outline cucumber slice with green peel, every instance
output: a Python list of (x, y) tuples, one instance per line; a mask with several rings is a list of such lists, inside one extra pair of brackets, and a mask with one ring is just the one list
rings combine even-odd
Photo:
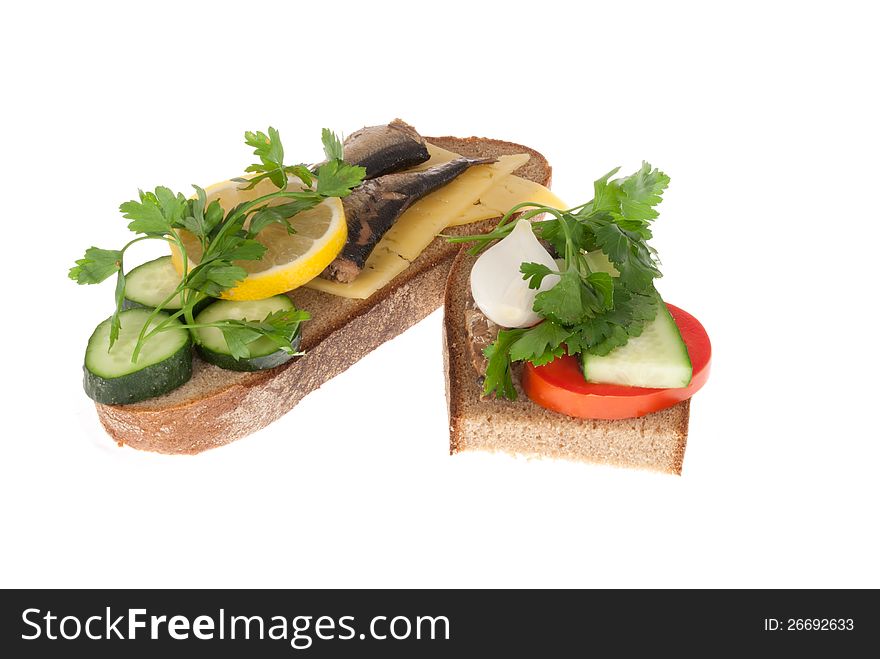
[[(84, 361), (84, 389), (88, 396), (98, 402), (108, 404), (123, 404), (136, 402), (166, 393), (187, 382), (192, 374), (192, 342), (189, 332), (175, 319), (168, 328), (159, 332), (145, 341), (136, 362), (132, 363), (131, 358), (141, 331), (152, 313), (149, 309), (138, 308), (124, 311), (120, 314), (121, 327), (117, 341), (109, 348), (110, 318), (99, 324), (89, 340)], [(150, 330), (169, 318), (168, 314), (159, 311), (150, 323)]]
[[(206, 361), (224, 369), (240, 371), (257, 371), (276, 367), (290, 360), (294, 356), (278, 348), (277, 344), (265, 337), (261, 337), (248, 344), (249, 357), (238, 359), (232, 356), (222, 331), (216, 328), (197, 328), (193, 330), (195, 336), (197, 353)], [(195, 319), (197, 325), (212, 323), (225, 320), (241, 320), (260, 321), (270, 314), (277, 311), (293, 309), (294, 305), (288, 296), (281, 294), (262, 300), (246, 301), (218, 300), (203, 310)], [(302, 334), (298, 331), (292, 342), (294, 349), (298, 348)]]
[(585, 379), (590, 382), (649, 388), (677, 388), (689, 386), (692, 376), (692, 367), (687, 348), (675, 323), (665, 304), (660, 303), (656, 318), (645, 326), (640, 336), (630, 338), (626, 344), (611, 351), (608, 355), (598, 356), (582, 353), (581, 361)]
[[(126, 276), (125, 297), (122, 307), (126, 309), (137, 308), (143, 308), (154, 309), (169, 298), (180, 283), (181, 277), (174, 266), (170, 256), (165, 256), (145, 263), (134, 268)], [(163, 308), (175, 311), (181, 309), (181, 301), (179, 296), (175, 296), (166, 303)], [(205, 298), (195, 305), (194, 313), (198, 313), (214, 300), (210, 298)]]
[[(126, 276), (126, 287), (124, 304), (126, 308), (156, 308), (172, 294), (180, 283), (181, 277), (174, 267), (170, 256), (165, 256), (145, 263), (134, 268)], [(166, 309), (177, 310), (181, 308), (180, 297), (176, 296), (165, 305)]]

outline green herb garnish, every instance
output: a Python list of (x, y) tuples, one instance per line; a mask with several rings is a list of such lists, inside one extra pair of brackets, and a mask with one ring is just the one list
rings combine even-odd
[[(495, 342), (484, 350), (488, 363), (484, 384), (484, 393), (515, 400), (516, 394), (510, 372), (512, 361), (528, 361), (536, 365), (543, 365), (565, 354), (585, 353), (604, 355), (641, 333), (645, 325), (656, 317), (659, 299), (652, 282), (661, 275), (655, 253), (647, 243), (651, 236), (650, 224), (658, 215), (657, 209), (670, 178), (645, 162), (632, 176), (612, 180), (619, 167), (594, 182), (594, 198), (588, 203), (566, 210), (530, 203), (519, 204), (505, 215), (494, 230), (486, 234), (447, 238), (453, 242), (474, 242), (470, 252), (476, 254), (513, 231), (515, 214), (525, 219), (547, 214), (549, 219), (535, 221), (533, 227), (537, 236), (551, 244), (564, 263), (558, 271), (538, 263), (522, 263), (521, 272), (531, 288), (538, 289), (546, 275), (557, 275), (560, 279), (554, 286), (536, 295), (533, 308), (545, 321), (528, 329), (502, 330)], [(603, 254), (608, 268), (595, 267), (596, 255)]]
[[(255, 239), (259, 232), (273, 224), (282, 224), (291, 233), (296, 232), (289, 220), (297, 214), (314, 207), (327, 197), (345, 197), (363, 180), (365, 169), (344, 163), (341, 142), (334, 133), (324, 128), (322, 139), (327, 160), (312, 171), (303, 164), (284, 165), (284, 151), (278, 131), (270, 126), (267, 132), (245, 132), (245, 143), (252, 147), (260, 162), (249, 166), (246, 171), (256, 175), (248, 179), (233, 179), (243, 183), (242, 189), (250, 189), (266, 178), (279, 189), (225, 211), (216, 200), (208, 204), (205, 191), (194, 184), (195, 198), (187, 198), (160, 185), (151, 191), (139, 191), (138, 199), (122, 203), (119, 210), (129, 222), (128, 228), (138, 236), (117, 251), (91, 247), (69, 272), (70, 278), (80, 284), (97, 284), (116, 274), (115, 309), (111, 319), (110, 348), (118, 339), (125, 289), (124, 256), (129, 247), (144, 240), (161, 240), (176, 246), (182, 257), (185, 274), (175, 291), (157, 307), (145, 323), (132, 355), (132, 362), (136, 362), (145, 341), (156, 333), (175, 326), (173, 320), (180, 319), (188, 329), (209, 326), (221, 329), (234, 357), (248, 357), (247, 345), (264, 336), (283, 350), (294, 353), (292, 342), (301, 323), (309, 318), (308, 312), (293, 309), (271, 313), (261, 321), (229, 320), (197, 326), (193, 316), (195, 306), (205, 297), (217, 297), (246, 278), (248, 272), (237, 262), (260, 260), (267, 248)], [(180, 230), (188, 231), (198, 239), (202, 251), (197, 265), (190, 267), (192, 260), (179, 234)], [(182, 306), (148, 332), (148, 327), (157, 314), (175, 299), (179, 299)], [(289, 178), (299, 178), (305, 190), (287, 191)], [(270, 207), (269, 202), (279, 199), (290, 200)]]

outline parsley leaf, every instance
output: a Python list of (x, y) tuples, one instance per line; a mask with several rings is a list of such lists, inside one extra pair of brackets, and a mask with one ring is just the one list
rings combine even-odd
[(617, 183), (608, 181), (621, 169), (617, 167), (598, 179), (594, 183), (594, 198), (589, 207), (591, 212), (618, 210), (620, 206), (619, 197), (619, 187)]
[(255, 236), (265, 228), (276, 223), (284, 224), (289, 234), (295, 233), (295, 229), (288, 220), (296, 214), (314, 207), (324, 199), (317, 193), (309, 191), (300, 193), (291, 202), (274, 206), (265, 206), (257, 210), (253, 215), (248, 226), (248, 235)]
[(246, 168), (245, 172), (256, 172), (260, 174), (253, 178), (245, 189), (252, 189), (262, 180), (269, 178), (276, 187), (280, 189), (287, 187), (287, 178), (282, 166), (284, 154), (278, 131), (270, 126), (267, 134), (261, 131), (253, 132), (245, 131), (245, 143), (254, 148), (254, 154), (260, 158), (260, 163), (251, 165)]
[(585, 221), (592, 231), (596, 246), (603, 251), (619, 273), (622, 280), (633, 290), (646, 290), (651, 286), (653, 279), (661, 276), (650, 250), (640, 235), (635, 232), (624, 229), (618, 223), (602, 218), (594, 218)]
[(109, 339), (109, 344), (111, 348), (116, 341), (121, 327), (119, 317), (123, 307), (126, 281), (123, 269), (123, 250), (106, 250), (91, 246), (86, 252), (84, 258), (77, 261), (75, 266), (69, 270), (69, 277), (79, 284), (91, 284), (100, 283), (116, 273), (117, 279), (114, 295), (115, 308), (111, 319)]
[(561, 219), (556, 218), (537, 223), (541, 239), (548, 241), (558, 255), (565, 256), (567, 250), (570, 246), (575, 247), (587, 248), (590, 243), (590, 237), (585, 226), (572, 214), (563, 214)]
[(230, 243), (219, 258), (226, 261), (237, 261), (260, 260), (268, 248), (261, 243), (254, 239), (246, 238), (235, 238), (228, 241)]
[(163, 235), (169, 233), (173, 227), (182, 226), (181, 222), (188, 205), (187, 201), (180, 192), (176, 195), (169, 189), (163, 186), (157, 186), (154, 192), (145, 192), (139, 189), (139, 201), (128, 201), (119, 206), (124, 218), (133, 220), (127, 226), (132, 232), (150, 235)]
[(631, 293), (621, 286), (617, 293), (617, 300), (614, 309), (596, 317), (587, 320), (572, 328), (572, 333), (567, 342), (571, 354), (585, 352), (601, 356), (606, 355), (615, 348), (625, 345), (631, 337), (639, 336), (645, 325), (656, 317), (659, 301), (659, 297), (654, 293)]
[(593, 272), (587, 276), (587, 282), (591, 285), (593, 290), (597, 293), (597, 297), (600, 299), (603, 311), (614, 307), (614, 296), (613, 298), (614, 286), (613, 279), (610, 274), (603, 272)]
[(642, 166), (636, 173), (622, 179), (610, 180), (619, 170), (619, 167), (594, 182), (594, 200), (584, 209), (588, 212), (608, 211), (620, 216), (620, 218), (631, 223), (646, 223), (656, 218), (659, 213), (654, 207), (662, 201), (661, 196), (671, 180), (666, 174), (643, 161)]
[(183, 217), (180, 221), (181, 226), (196, 236), (201, 242), (204, 249), (207, 240), (224, 216), (223, 210), (217, 199), (208, 204), (205, 190), (196, 185), (192, 185), (197, 194), (196, 199), (187, 200), (187, 206)]
[(340, 160), (331, 160), (319, 166), (316, 173), (317, 183), (316, 192), (323, 197), (344, 197), (350, 194), (351, 190), (362, 182), (366, 172), (365, 167), (350, 165)]
[(310, 319), (310, 314), (304, 310), (294, 309), (285, 309), (270, 313), (257, 327), (262, 336), (272, 341), (282, 350), (290, 354), (297, 354), (292, 344), (299, 327), (300, 323)]
[(559, 282), (553, 287), (536, 295), (533, 307), (534, 311), (543, 317), (562, 325), (573, 325), (597, 314), (605, 308), (605, 297), (596, 291), (589, 280), (585, 282), (575, 269), (567, 269), (562, 275)]
[(305, 186), (309, 187), (312, 183), (312, 177), (307, 167), (300, 165), (285, 166), (283, 162), (284, 158), (284, 151), (278, 130), (270, 126), (267, 134), (260, 131), (255, 132), (247, 131), (245, 135), (245, 143), (254, 148), (254, 155), (259, 157), (260, 163), (250, 165), (244, 171), (259, 174), (249, 180), (234, 179), (238, 181), (247, 181), (247, 185), (243, 189), (247, 190), (252, 189), (260, 182), (267, 178), (279, 189), (286, 189), (288, 184), (288, 175), (293, 175), (300, 179)]
[(84, 258), (77, 260), (76, 265), (69, 270), (69, 278), (80, 284), (94, 284), (102, 282), (121, 269), (123, 254), (121, 250), (109, 250), (91, 247), (85, 251)]
[(260, 338), (260, 333), (246, 326), (242, 321), (228, 320), (220, 328), (226, 342), (231, 355), (237, 360), (249, 358), (250, 354), (248, 344)]
[(520, 267), (520, 271), (523, 275), (523, 279), (528, 280), (529, 284), (529, 288), (534, 289), (540, 288), (544, 278), (549, 275), (557, 273), (546, 265), (532, 262), (523, 262)]
[(310, 318), (310, 313), (295, 309), (287, 309), (273, 312), (269, 314), (261, 321), (233, 320), (224, 321), (219, 328), (223, 334), (232, 355), (235, 359), (250, 358), (249, 344), (261, 338), (267, 338), (277, 345), (279, 349), (290, 354), (298, 354), (293, 346), (293, 341), (302, 322)]
[(557, 357), (561, 357), (565, 352), (564, 343), (571, 334), (570, 330), (550, 320), (546, 320), (527, 330), (510, 346), (509, 353), (510, 359), (514, 361), (529, 361), (538, 366), (548, 363)]
[(325, 156), (327, 160), (343, 160), (343, 144), (336, 134), (327, 128), (322, 128), (322, 142)]
[(185, 281), (186, 288), (203, 293), (210, 297), (218, 297), (225, 291), (233, 287), (247, 276), (247, 271), (242, 267), (223, 260), (214, 260), (200, 264), (189, 273)]
[(561, 277), (559, 282), (552, 288), (537, 294), (535, 298), (533, 307), (534, 311), (543, 317), (563, 325), (579, 323), (583, 318), (585, 313), (585, 303), (580, 278), (577, 272), (573, 270), (567, 270)]
[(620, 195), (621, 214), (628, 220), (653, 220), (660, 214), (654, 207), (662, 201), (661, 196), (668, 185), (670, 180), (668, 176), (658, 169), (653, 169), (649, 163), (643, 161), (642, 167), (637, 172), (623, 180), (620, 184), (621, 197)]
[(486, 347), (483, 352), (488, 361), (483, 386), (483, 395), (488, 396), (494, 393), (497, 396), (513, 400), (517, 399), (517, 393), (513, 383), (510, 371), (511, 363), (509, 352), (511, 347), (527, 330), (522, 329), (500, 330), (494, 343)]

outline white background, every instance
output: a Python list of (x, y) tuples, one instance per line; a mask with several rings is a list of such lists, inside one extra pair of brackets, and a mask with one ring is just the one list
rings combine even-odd
[[(878, 384), (876, 250), (880, 148), (876, 19), (869, 3), (600, 3), (445, 2), (432, 3), (157, 3), (18, 3), (5, 9), (0, 38), (2, 57), (3, 352), (2, 443), (0, 450), (0, 586), (215, 586), (291, 587), (370, 586), (707, 586), (878, 587)], [(632, 171), (646, 158), (672, 176), (653, 241), (665, 262), (661, 293), (701, 318), (715, 344), (713, 377), (693, 401), (690, 435), (682, 478), (579, 464), (476, 454), (448, 457), (439, 311), (325, 386), (272, 426), (236, 444), (195, 457), (167, 457), (118, 448), (103, 433), (80, 383), (84, 342), (111, 306), (112, 286), (76, 287), (65, 274), (88, 245), (120, 246), (128, 233), (116, 207), (142, 187), (203, 185), (235, 175), (251, 160), (241, 134), (274, 125), (296, 160), (317, 160), (322, 126), (346, 132), (402, 116), (424, 134), (483, 135), (532, 145), (551, 159), (556, 193), (573, 204), (588, 200), (593, 179), (619, 163)]]

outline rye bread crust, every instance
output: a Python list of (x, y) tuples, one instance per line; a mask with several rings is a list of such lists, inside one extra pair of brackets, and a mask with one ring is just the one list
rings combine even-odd
[[(130, 405), (96, 405), (98, 417), (108, 434), (120, 445), (167, 454), (194, 454), (230, 443), (266, 426), (294, 407), (303, 397), (351, 366), (381, 344), (398, 335), (438, 308), (442, 302), (448, 273), (460, 246), (438, 238), (400, 275), (367, 300), (350, 300), (303, 288), (289, 294), (297, 307), (309, 310), (314, 318), (303, 325), (303, 357), (271, 370), (253, 373), (237, 373), (212, 366), (195, 357), (193, 380), (168, 394)], [(537, 151), (514, 143), (483, 138), (427, 137), (427, 141), (470, 157), (480, 157), (530, 153), (531, 159), (514, 173), (544, 185), (550, 184), (551, 170), (546, 158)], [(490, 230), (497, 221), (488, 221), (451, 229), (449, 233), (463, 234)]]
[(497, 451), (534, 457), (548, 457), (653, 470), (680, 475), (687, 441), (690, 399), (667, 409), (638, 418), (619, 420), (594, 420), (573, 418), (538, 406), (526, 397), (519, 383), (518, 371), (513, 376), (519, 396), (516, 401), (481, 398), (481, 386), (468, 352), (464, 315), (469, 296), (469, 283), (471, 267), (476, 259), (463, 248), (452, 263), (444, 297), (444, 362), (450, 431), (450, 454), (471, 450)]

